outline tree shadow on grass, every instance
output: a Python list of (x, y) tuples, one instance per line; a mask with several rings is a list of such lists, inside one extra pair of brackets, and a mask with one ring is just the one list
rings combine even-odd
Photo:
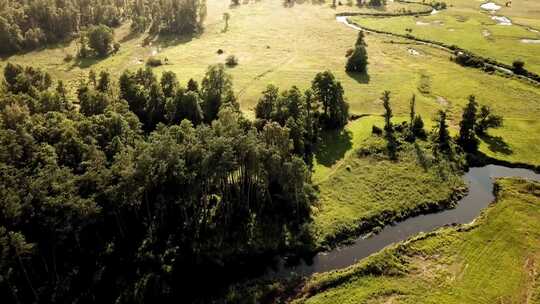
[(90, 67), (96, 64), (107, 57), (102, 57), (104, 58), (98, 57), (94, 57), (82, 58), (76, 57), (73, 62), (73, 64), (69, 67), (69, 71), (74, 69), (76, 67), (83, 69), (89, 68)]
[(370, 82), (370, 77), (368, 73), (357, 73), (347, 72), (347, 75), (357, 81), (358, 83), (367, 84)]
[(346, 152), (352, 148), (352, 133), (348, 130), (336, 130), (334, 131), (325, 131), (321, 136), (321, 141), (318, 146), (317, 153), (316, 151), (317, 162), (325, 166), (331, 166), (344, 157)]
[(490, 151), (497, 153), (501, 153), (507, 155), (509, 155), (513, 153), (513, 152), (509, 145), (504, 141), (502, 137), (498, 136), (483, 135), (479, 137), (487, 144)]

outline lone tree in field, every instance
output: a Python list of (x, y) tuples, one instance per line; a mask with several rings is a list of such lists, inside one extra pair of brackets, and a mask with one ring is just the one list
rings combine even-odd
[(366, 48), (366, 44), (364, 40), (364, 35), (363, 31), (360, 31), (356, 43), (355, 48), (352, 54), (348, 59), (346, 66), (346, 71), (354, 73), (365, 73), (367, 69), (368, 59)]
[(477, 103), (474, 96), (469, 96), (469, 101), (463, 111), (459, 134), (457, 142), (466, 152), (476, 152), (478, 148), (479, 141), (475, 134), (476, 118), (478, 104)]
[(224, 32), (226, 32), (227, 31), (229, 26), (230, 14), (227, 12), (226, 11), (223, 15), (223, 19), (225, 23), (225, 25), (223, 31)]
[(103, 57), (107, 56), (112, 49), (114, 40), (113, 39), (113, 33), (112, 29), (105, 25), (99, 25), (91, 27), (87, 34), (88, 38), (88, 45), (99, 57)]

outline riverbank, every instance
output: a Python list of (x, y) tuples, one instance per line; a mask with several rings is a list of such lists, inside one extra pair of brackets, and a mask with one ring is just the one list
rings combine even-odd
[(386, 141), (381, 137), (372, 135), (365, 140), (343, 163), (332, 175), (320, 184), (320, 199), (313, 211), (313, 221), (314, 239), (322, 248), (327, 249), (354, 239), (363, 234), (374, 231), (379, 231), (386, 225), (416, 215), (453, 207), (467, 190), (461, 177), (462, 173), (459, 164), (439, 159), (434, 159), (428, 147), (429, 143), (419, 140), (413, 144), (402, 141), (397, 160), (389, 160), (386, 154)]
[(510, 303), (527, 303), (528, 299), (538, 299), (538, 285), (534, 274), (539, 271), (540, 245), (540, 221), (540, 183), (514, 179), (502, 179), (497, 181), (495, 194), (497, 200), (474, 223), (455, 227), (446, 227), (433, 232), (422, 234), (407, 241), (393, 245), (349, 268), (316, 275), (309, 279), (297, 295), (296, 303), (356, 303), (370, 300), (376, 302), (399, 300), (420, 303), (430, 302), (443, 303), (494, 303), (498, 299), (505, 298)]

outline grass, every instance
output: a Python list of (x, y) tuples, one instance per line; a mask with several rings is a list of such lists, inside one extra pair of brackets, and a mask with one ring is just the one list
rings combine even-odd
[[(540, 49), (537, 44), (522, 43), (520, 39), (540, 39), (540, 34), (530, 31), (525, 27), (516, 25), (508, 26), (499, 25), (491, 19), (491, 15), (480, 9), (480, 3), (476, 6), (464, 6), (461, 1), (456, 1), (455, 6), (434, 15), (417, 18), (408, 16), (393, 18), (373, 18), (357, 17), (352, 19), (360, 25), (369, 28), (407, 35), (406, 29), (412, 29), (411, 35), (419, 38), (442, 42), (451, 45), (456, 45), (485, 57), (490, 57), (507, 64), (511, 65), (514, 60), (521, 59), (525, 61), (527, 69), (540, 74), (540, 56), (538, 56)], [(525, 6), (521, 2), (514, 5), (518, 7)], [(536, 16), (531, 11), (528, 16)]]
[[(356, 40), (357, 32), (335, 21), (335, 13), (346, 11), (378, 11), (342, 5), (333, 10), (329, 5), (297, 4), (290, 8), (283, 7), (282, 2), (269, 0), (253, 2), (229, 10), (227, 1), (209, 0), (205, 33), (196, 37), (179, 37), (152, 41), (152, 45), (142, 46), (145, 36), (129, 36), (129, 23), (115, 30), (116, 40), (123, 42), (119, 53), (103, 60), (92, 60), (79, 63), (75, 61), (67, 63), (63, 60), (67, 54), (76, 54), (76, 43), (9, 57), (0, 62), (0, 67), (8, 61), (38, 66), (75, 88), (80, 78), (91, 70), (108, 70), (114, 75), (119, 75), (123, 70), (141, 68), (148, 57), (168, 58), (168, 64), (154, 69), (158, 74), (170, 70), (177, 73), (180, 80), (185, 84), (189, 78), (201, 79), (208, 65), (225, 62), (227, 56), (234, 54), (241, 64), (229, 69), (242, 110), (250, 117), (262, 90), (271, 83), (284, 89), (294, 85), (306, 90), (316, 73), (330, 69), (343, 84), (352, 114), (379, 114), (383, 111), (379, 98), (384, 89), (392, 91), (393, 110), (396, 115), (407, 116), (409, 98), (417, 93), (417, 109), (427, 122), (440, 108), (449, 111), (452, 126), (455, 130), (460, 118), (461, 110), (470, 94), (475, 94), (480, 103), (490, 105), (495, 112), (505, 115), (506, 125), (495, 133), (504, 139), (512, 153), (502, 153), (490, 150), (488, 145), (482, 145), (483, 151), (497, 158), (540, 165), (538, 138), (540, 110), (540, 89), (518, 80), (491, 75), (450, 62), (448, 53), (425, 46), (419, 46), (404, 40), (375, 35), (367, 35), (369, 63), (367, 75), (350, 75), (345, 72), (346, 52)], [(452, 10), (470, 10), (478, 7), (479, 3), (462, 0), (454, 0)], [(224, 23), (222, 16), (224, 12), (230, 12), (229, 30), (222, 33)], [(538, 15), (534, 11), (518, 13), (527, 21)], [(361, 18), (383, 25), (393, 19)], [(512, 54), (524, 46), (506, 45)], [(388, 11), (399, 9), (402, 4), (390, 4)], [(429, 79), (429, 91), (424, 90), (423, 79)], [(411, 47), (421, 54), (415, 57), (409, 53)], [(533, 57), (538, 51), (532, 48), (528, 55)], [(303, 20), (291, 27), (290, 20)], [(442, 13), (428, 18), (438, 18), (445, 15)], [(218, 49), (224, 49), (222, 56), (217, 54)], [(529, 8), (537, 5), (528, 0)], [(329, 163), (322, 160), (328, 168)]]
[(379, 253), (373, 255), (346, 269), (317, 275), (309, 279), (302, 292), (302, 298), (297, 299), (297, 303), (454, 303), (538, 303), (540, 299), (540, 283), (538, 275), (540, 268), (540, 189), (540, 183), (514, 179), (503, 179), (498, 181), (497, 202), (487, 209), (474, 224), (453, 228), (443, 228), (435, 232), (418, 236), (408, 241), (388, 247)]
[[(459, 170), (450, 168), (448, 163), (435, 161), (425, 142), (418, 141), (415, 145), (404, 142), (397, 161), (389, 160), (386, 155), (379, 153), (360, 156), (354, 152), (362, 149), (385, 150), (385, 140), (380, 137), (370, 136), (367, 129), (371, 132), (371, 121), (382, 126), (382, 119), (378, 117), (371, 117), (365, 120), (361, 119), (348, 128), (348, 132), (356, 131), (356, 135), (349, 144), (352, 148), (346, 153), (347, 157), (333, 168), (323, 167), (321, 174), (321, 165), (315, 168), (316, 178), (319, 176), (320, 200), (313, 213), (313, 224), (316, 240), (320, 243), (330, 245), (345, 238), (353, 236), (360, 232), (366, 232), (377, 226), (381, 226), (423, 210), (436, 208), (440, 205), (448, 206), (464, 186)], [(327, 176), (321, 180), (320, 176)], [(359, 138), (364, 142), (358, 142)]]

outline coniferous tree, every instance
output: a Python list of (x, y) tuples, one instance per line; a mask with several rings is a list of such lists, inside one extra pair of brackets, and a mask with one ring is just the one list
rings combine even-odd
[(465, 151), (473, 153), (477, 151), (479, 143), (475, 133), (476, 122), (477, 108), (478, 105), (476, 101), (474, 96), (470, 95), (468, 103), (463, 110), (462, 119), (460, 123), (460, 127), (459, 134), (457, 142)]
[(437, 114), (435, 121), (436, 123), (433, 136), (434, 145), (434, 149), (436, 153), (441, 153), (450, 156), (452, 152), (451, 145), (451, 140), (446, 119), (446, 112), (440, 110)]

